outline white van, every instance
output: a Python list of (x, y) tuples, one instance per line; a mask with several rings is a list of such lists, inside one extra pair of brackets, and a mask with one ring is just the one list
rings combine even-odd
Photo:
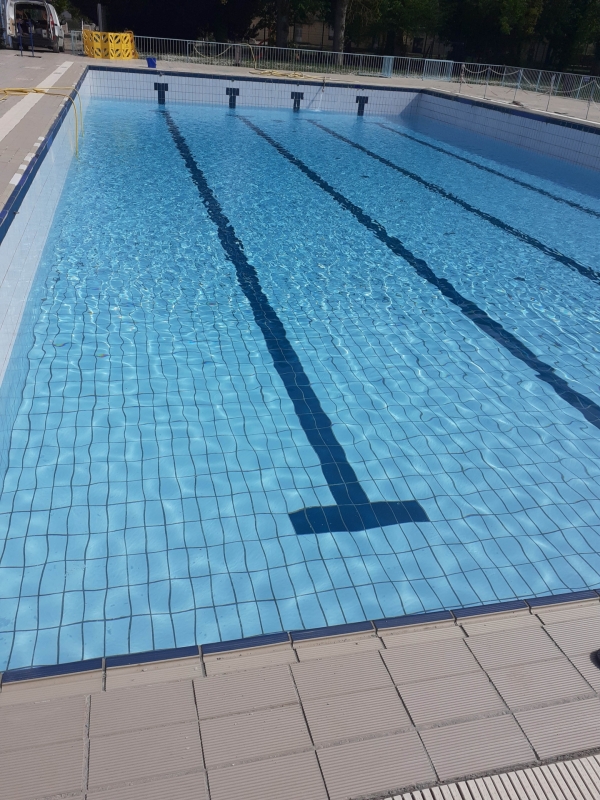
[(24, 50), (30, 49), (32, 38), (34, 49), (48, 49), (58, 52), (64, 51), (64, 33), (54, 7), (43, 0), (0, 0), (3, 5), (3, 21), (5, 46), (19, 49), (22, 44)]

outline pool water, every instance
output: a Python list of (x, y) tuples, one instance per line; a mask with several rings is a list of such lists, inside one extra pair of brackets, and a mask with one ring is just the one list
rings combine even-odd
[(600, 225), (600, 192), (590, 173), (431, 123), (385, 118), (189, 106), (93, 101), (79, 158), (72, 166), (39, 271), (48, 276), (0, 502), (0, 669), (83, 659), (600, 587), (600, 267), (596, 250)]

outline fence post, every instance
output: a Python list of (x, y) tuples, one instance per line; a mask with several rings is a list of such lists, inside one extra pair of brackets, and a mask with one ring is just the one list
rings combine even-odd
[(490, 74), (490, 66), (487, 67), (486, 76), (486, 83), (484, 91), (484, 100), (486, 97), (489, 80)]
[(577, 92), (576, 97), (576, 99), (579, 99), (581, 89), (583, 84), (584, 76), (582, 76), (580, 82)]
[(522, 78), (523, 72), (523, 71), (522, 67), (519, 71), (519, 73), (518, 80), (516, 85), (514, 98), (513, 99), (513, 103), (516, 99), (518, 90), (519, 90)]
[(461, 93), (462, 85), (465, 75), (465, 64), (463, 63), (462, 62), (460, 71), (459, 90), (459, 94)]
[(538, 91), (541, 78), (542, 71), (540, 70), (538, 70), (538, 79), (536, 85), (536, 94)]
[(586, 114), (586, 121), (588, 118), (589, 112), (593, 97), (593, 94), (595, 90), (596, 84), (596, 80), (594, 79), (590, 93), (588, 101), (588, 106)]
[(547, 106), (546, 111), (548, 111), (550, 102), (552, 95), (554, 84), (555, 79), (555, 75), (553, 73), (551, 80), (550, 89)]
[(389, 78), (392, 74), (393, 64), (393, 60), (394, 60), (393, 56), (383, 56), (383, 59), (381, 76)]

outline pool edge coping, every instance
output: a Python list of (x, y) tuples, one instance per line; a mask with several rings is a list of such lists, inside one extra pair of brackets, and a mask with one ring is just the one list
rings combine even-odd
[(128, 666), (140, 666), (154, 662), (177, 661), (181, 659), (251, 650), (255, 648), (288, 643), (293, 647), (296, 642), (318, 640), (367, 633), (378, 634), (394, 628), (427, 626), (442, 623), (460, 624), (464, 620), (506, 613), (528, 612), (532, 615), (539, 608), (579, 602), (592, 601), (600, 602), (600, 589), (591, 589), (459, 608), (418, 613), (292, 631), (282, 631), (217, 642), (133, 653), (118, 654), (66, 663), (15, 668), (0, 672), (0, 694), (4, 684), (58, 677)]

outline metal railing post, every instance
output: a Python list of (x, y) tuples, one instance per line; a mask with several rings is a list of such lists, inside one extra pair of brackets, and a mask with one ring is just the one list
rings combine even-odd
[(484, 100), (486, 97), (489, 80), (490, 74), (490, 66), (487, 67), (486, 79), (486, 83), (484, 91)]
[(588, 106), (586, 114), (586, 121), (588, 118), (590, 109), (596, 85), (596, 80), (594, 80), (592, 84), (592, 89), (591, 87), (590, 95), (588, 101)]
[(550, 102), (552, 95), (554, 84), (555, 79), (555, 75), (553, 73), (551, 80), (550, 89), (547, 106), (546, 111), (547, 112), (548, 111)]
[(517, 93), (520, 87), (521, 82), (523, 73), (522, 67), (519, 71), (519, 75), (517, 83), (515, 89), (515, 94), (513, 100), (514, 103), (516, 101)]

